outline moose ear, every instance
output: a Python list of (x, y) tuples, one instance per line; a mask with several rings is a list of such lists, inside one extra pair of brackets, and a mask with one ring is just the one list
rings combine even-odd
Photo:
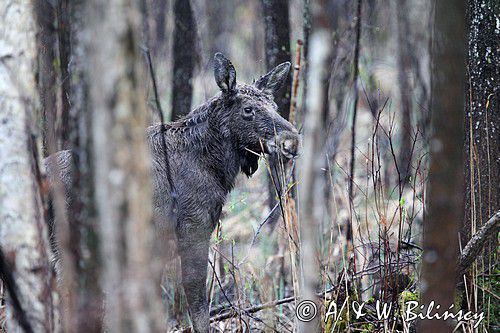
[(234, 67), (230, 61), (223, 54), (218, 52), (214, 57), (214, 74), (215, 80), (217, 84), (224, 93), (226, 93), (234, 91), (236, 84), (236, 72)]
[(268, 73), (263, 76), (254, 83), (256, 87), (264, 92), (270, 93), (274, 93), (282, 87), (288, 76), (289, 71), (291, 66), (291, 62), (284, 62), (276, 67)]

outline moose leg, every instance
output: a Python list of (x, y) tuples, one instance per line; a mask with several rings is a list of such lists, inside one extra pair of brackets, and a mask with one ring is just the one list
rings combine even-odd
[(182, 281), (189, 308), (190, 317), (194, 328), (194, 332), (199, 333), (209, 333), (209, 317), (206, 290), (207, 268), (208, 263), (209, 235), (203, 235), (201, 238), (199, 233), (192, 231), (185, 235), (179, 235), (179, 253), (181, 258), (182, 274)]

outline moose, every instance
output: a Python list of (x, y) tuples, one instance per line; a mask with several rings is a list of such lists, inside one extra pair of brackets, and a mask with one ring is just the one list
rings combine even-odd
[[(249, 177), (257, 171), (260, 154), (269, 154), (288, 160), (297, 157), (300, 147), (300, 136), (295, 127), (279, 115), (273, 96), (282, 86), (289, 74), (290, 62), (284, 62), (251, 84), (236, 83), (236, 69), (224, 55), (217, 53), (214, 57), (214, 76), (220, 92), (179, 120), (170, 123), (150, 126), (147, 130), (147, 138), (151, 154), (151, 172), (153, 188), (153, 211), (159, 237), (171, 238), (171, 234), (175, 234), (178, 253), (181, 259), (182, 283), (188, 303), (189, 312), (195, 332), (209, 332), (209, 316), (206, 289), (207, 272), (210, 237), (219, 219), (227, 196), (233, 187), (237, 175), (241, 172)], [(72, 152), (65, 150), (49, 156), (45, 162), (49, 178), (59, 176), (68, 191), (71, 181)]]

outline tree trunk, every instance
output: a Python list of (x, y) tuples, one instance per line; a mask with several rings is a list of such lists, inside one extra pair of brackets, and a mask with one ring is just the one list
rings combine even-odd
[[(0, 244), (18, 288), (18, 295), (34, 332), (52, 332), (54, 328), (53, 306), (51, 289), (52, 277), (47, 255), (48, 251), (47, 229), (43, 217), (38, 179), (34, 176), (37, 169), (37, 161), (33, 159), (37, 152), (31, 131), (31, 120), (36, 114), (35, 109), (39, 103), (35, 79), (36, 59), (36, 27), (33, 6), (29, 1), (0, 1), (0, 11), (2, 18), (0, 23), (0, 96)], [(23, 332), (22, 328), (13, 317), (10, 297), (7, 312), (7, 328), (9, 332)]]
[(99, 241), (95, 209), (95, 194), (94, 171), (91, 159), (91, 138), (90, 129), (92, 122), (89, 94), (89, 80), (88, 55), (84, 39), (90, 34), (88, 26), (84, 20), (86, 16), (84, 1), (74, 1), (60, 0), (58, 8), (59, 51), (61, 67), (61, 96), (62, 100), (61, 121), (61, 138), (64, 148), (73, 151), (71, 189), (68, 200), (70, 207), (58, 207), (59, 193), (54, 193), (55, 212), (57, 224), (55, 228), (61, 262), (61, 274), (60, 278), (64, 295), (62, 299), (64, 308), (62, 324), (64, 332), (101, 332), (103, 325), (103, 306), (102, 293), (99, 283), (100, 272)]
[(154, 0), (156, 14), (155, 23), (155, 38), (154, 42), (155, 46), (155, 50), (162, 53), (164, 45), (166, 45), (166, 36), (167, 20), (168, 0)]
[(412, 124), (411, 120), (412, 108), (412, 103), (411, 99), (413, 90), (410, 85), (409, 76), (411, 69), (411, 48), (410, 38), (411, 38), (408, 14), (407, 0), (398, 0), (396, 3), (397, 33), (398, 57), (398, 75), (401, 113), (400, 116), (401, 123), (400, 130), (400, 138), (401, 143), (397, 162), (400, 175), (400, 183), (408, 182), (411, 171), (410, 165), (412, 157)]
[[(57, 72), (55, 67), (57, 47), (57, 39), (55, 23), (55, 9), (49, 1), (35, 0), (35, 11), (38, 27), (37, 39), (38, 61), (38, 84), (40, 99), (43, 128), (43, 137), (44, 149), (50, 145), (56, 147), (59, 145), (56, 125), (57, 115), (57, 106), (56, 101), (58, 89), (57, 80)], [(47, 154), (46, 148), (44, 151)]]
[(191, 111), (191, 106), (193, 90), (193, 77), (196, 55), (196, 49), (195, 45), (196, 39), (196, 24), (190, 0), (175, 0), (174, 5), (174, 18), (175, 22), (174, 27), (173, 58), (172, 106), (171, 119), (176, 120)]
[[(467, 79), (467, 92), (465, 110), (465, 154), (466, 197), (465, 222), (462, 241), (467, 242), (470, 238), (496, 211), (500, 210), (500, 190), (498, 185), (500, 181), (500, 139), (500, 95), (499, 91), (500, 81), (500, 53), (498, 49), (498, 41), (499, 35), (496, 26), (499, 18), (500, 4), (494, 1), (483, 0), (481, 1), (469, 1), (468, 16), (469, 35), (468, 40)], [(489, 250), (494, 250), (495, 240)]]
[[(262, 0), (262, 14), (264, 18), (265, 28), (265, 54), (267, 71), (271, 70), (278, 65), (284, 62), (291, 62), (290, 47), (289, 0)], [(272, 209), (277, 203), (276, 196), (281, 196), (284, 179), (277, 158), (269, 157), (269, 166), (271, 171), (268, 182), (269, 200), (269, 208)], [(281, 90), (275, 94), (275, 101), (278, 107), (278, 111), (285, 119), (289, 119), (291, 88), (291, 80), (292, 70)], [(279, 217), (280, 210), (276, 209), (267, 223), (271, 228), (275, 225)]]
[[(465, 47), (464, 28), (465, 7), (463, 0), (438, 1), (435, 6), (434, 31), (432, 50), (432, 120), (433, 132), (431, 142), (431, 163), (429, 173), (428, 217), (424, 224), (424, 249), (422, 275), (423, 297), (422, 304), (428, 304), (432, 301), (447, 309), (454, 301), (456, 266), (458, 255), (458, 231), (462, 220), (463, 166), (462, 154), (463, 126), (463, 107)], [(453, 328), (452, 324), (441, 320), (424, 320), (421, 324), (422, 332), (452, 332)]]
[[(498, 22), (500, 18), (500, 4), (495, 1), (484, 0), (476, 1), (469, 0), (468, 5), (468, 47), (465, 116), (465, 147), (464, 151), (465, 161), (465, 222), (461, 234), (462, 246), (464, 246), (500, 207), (500, 135), (500, 62)], [(484, 274), (488, 276), (494, 273), (496, 253), (498, 246), (498, 237), (493, 237), (485, 246), (478, 257), (478, 266), (470, 272), (474, 275)], [(474, 310), (481, 311), (481, 307), (486, 308), (490, 295), (485, 293), (474, 284), (475, 278), (467, 279), (470, 304), (477, 304), (479, 308)], [(485, 288), (489, 289), (494, 286), (486, 284)]]
[[(289, 11), (289, 0), (262, 0), (262, 4), (265, 27), (265, 41), (266, 67), (268, 72), (278, 65), (284, 62), (291, 61), (290, 48), (290, 34)], [(275, 100), (278, 106), (279, 112), (285, 119), (289, 119), (291, 88), (291, 80), (292, 70), (281, 91), (275, 96)]]
[(142, 58), (138, 47), (141, 25), (138, 3), (125, 0), (111, 0), (105, 2), (94, 0), (89, 2), (90, 55), (89, 77), (93, 124), (92, 129), (93, 138), (92, 155), (95, 167), (97, 214), (97, 223), (100, 227), (102, 276), (101, 281), (106, 297), (106, 327), (111, 332), (161, 332), (160, 318), (160, 276), (154, 276), (156, 263), (152, 255), (154, 226), (152, 222), (149, 153), (146, 142), (145, 130), (147, 113), (143, 83), (144, 79)]
[[(328, 98), (327, 92), (322, 85), (324, 84), (324, 76), (328, 76), (331, 48), (331, 36), (328, 29), (320, 27), (312, 31), (311, 38), (311, 49), (316, 51), (311, 55), (308, 82), (309, 89), (307, 98), (309, 111), (304, 120), (304, 155), (299, 162), (299, 175), (300, 183), (299, 192), (301, 208), (299, 212), (300, 224), (300, 265), (302, 269), (301, 276), (303, 276), (301, 295), (302, 300), (316, 301), (316, 290), (319, 283), (319, 267), (316, 255), (318, 251), (318, 241), (317, 237), (323, 211), (323, 195), (324, 171), (325, 158), (324, 154), (325, 134), (323, 122), (324, 103)], [(319, 315), (314, 320), (307, 322), (299, 322), (298, 332), (320, 332), (320, 324)]]

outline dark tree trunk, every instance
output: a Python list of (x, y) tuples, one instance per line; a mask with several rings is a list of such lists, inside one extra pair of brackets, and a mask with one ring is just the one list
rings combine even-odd
[(71, 51), (71, 44), (70, 40), (71, 36), (70, 14), (69, 10), (71, 3), (67, 0), (59, 0), (57, 8), (58, 32), (59, 59), (60, 67), (60, 76), (61, 88), (60, 92), (61, 96), (61, 115), (60, 136), (62, 148), (66, 149), (71, 146), (70, 139), (71, 128), (69, 126), (71, 89), (70, 91), (71, 82), (69, 66)]
[[(500, 209), (500, 143), (500, 61), (498, 24), (500, 9), (500, 2), (485, 0), (475, 1), (469, 0), (468, 5), (468, 48), (465, 115), (465, 178), (466, 182), (465, 199), (465, 221), (462, 233), (462, 244), (466, 244), (470, 237)], [(498, 240), (494, 238), (487, 244), (479, 266), (479, 273), (492, 274), (491, 270), (494, 265), (494, 258)], [(475, 288), (471, 283), (470, 288)], [(477, 290), (480, 295), (482, 290)], [(483, 298), (478, 296), (479, 301)]]
[(166, 41), (166, 30), (167, 20), (168, 0), (154, 0), (155, 6), (156, 15), (155, 30), (155, 39), (154, 43), (157, 51), (161, 51)]
[(410, 30), (408, 14), (407, 0), (397, 0), (396, 4), (398, 59), (398, 75), (401, 112), (400, 116), (401, 122), (400, 132), (401, 130), (400, 138), (401, 144), (397, 163), (400, 174), (399, 180), (402, 184), (406, 182), (411, 171), (410, 165), (412, 157), (412, 125), (411, 121), (412, 105), (411, 97), (413, 89), (410, 85), (409, 76), (411, 69), (411, 55)]
[[(234, 22), (234, 14), (235, 6), (234, 1), (222, 0), (207, 3), (206, 7), (208, 31), (209, 35), (208, 42), (209, 57), (212, 58), (216, 52), (221, 52), (225, 54), (229, 53), (228, 50), (229, 43), (227, 41), (231, 27)], [(221, 14), (226, 16), (223, 20), (219, 19)]]
[[(291, 61), (290, 48), (290, 35), (289, 12), (289, 0), (262, 0), (262, 4), (265, 27), (265, 43), (266, 67), (268, 71), (280, 64), (287, 61)], [(275, 100), (278, 106), (280, 114), (286, 119), (289, 117), (291, 89), (291, 72), (288, 78), (284, 85), (284, 88), (275, 96)]]
[[(463, 185), (463, 133), (464, 81), (465, 45), (464, 32), (465, 4), (463, 0), (436, 1), (434, 24), (434, 32), (432, 50), (432, 113), (433, 133), (431, 148), (431, 163), (429, 173), (428, 217), (424, 224), (424, 246), (422, 280), (422, 285), (426, 287), (423, 292), (422, 304), (429, 304), (433, 301), (444, 309), (454, 303), (456, 264), (458, 256), (458, 234), (463, 215)], [(422, 332), (452, 332), (454, 324), (440, 320), (423, 320), (421, 324)]]
[[(290, 48), (289, 0), (262, 0), (262, 7), (265, 26), (265, 49), (266, 67), (268, 72), (276, 66), (284, 62), (291, 61)], [(271, 210), (277, 203), (276, 196), (281, 196), (282, 189), (284, 181), (280, 171), (279, 160), (270, 157), (269, 161), (271, 173), (268, 183), (269, 199), (269, 206)], [(291, 73), (290, 73), (283, 87), (275, 96), (275, 100), (277, 104), (279, 112), (285, 119), (289, 119), (291, 88)], [(272, 227), (278, 219), (280, 210), (276, 209), (269, 220), (268, 225)]]
[(58, 90), (57, 77), (57, 71), (55, 67), (56, 62), (57, 42), (57, 37), (55, 25), (56, 19), (55, 10), (50, 1), (40, 0), (35, 1), (35, 11), (38, 27), (37, 41), (38, 59), (38, 81), (37, 85), (39, 90), (42, 116), (42, 128), (44, 148), (44, 154), (47, 155), (47, 147), (51, 146), (57, 149), (59, 145), (58, 135), (56, 126), (57, 122), (57, 94)]
[(195, 45), (196, 39), (196, 24), (190, 0), (175, 0), (174, 5), (174, 17), (175, 21), (174, 28), (173, 55), (173, 71), (172, 94), (172, 120), (175, 120), (184, 115), (190, 112), (191, 106), (193, 83), (193, 77), (196, 55), (196, 49)]
[[(63, 149), (70, 149), (74, 152), (73, 167), (72, 190), (70, 194), (70, 200), (72, 204), (67, 208), (67, 226), (56, 226), (58, 240), (62, 253), (63, 284), (67, 289), (76, 283), (78, 292), (71, 291), (73, 299), (63, 299), (66, 308), (63, 326), (65, 330), (74, 331), (97, 332), (102, 330), (102, 296), (99, 283), (99, 248), (95, 212), (95, 203), (93, 175), (93, 168), (90, 157), (91, 136), (90, 131), (91, 124), (90, 107), (88, 96), (89, 92), (87, 60), (88, 56), (83, 38), (88, 31), (84, 21), (85, 11), (84, 1), (76, 1), (60, 0), (58, 7), (58, 14), (59, 52), (61, 65), (62, 131)], [(85, 257), (81, 253), (90, 253)]]
[(468, 42), (467, 77), (467, 92), (465, 108), (465, 149), (466, 161), (465, 165), (466, 185), (466, 200), (464, 240), (469, 240), (473, 224), (478, 228), (500, 209), (500, 192), (498, 184), (500, 183), (500, 142), (500, 66), (500, 53), (498, 49), (498, 35), (496, 24), (500, 10), (500, 4), (493, 1), (483, 0), (481, 1), (469, 1), (468, 16), (469, 37)]

